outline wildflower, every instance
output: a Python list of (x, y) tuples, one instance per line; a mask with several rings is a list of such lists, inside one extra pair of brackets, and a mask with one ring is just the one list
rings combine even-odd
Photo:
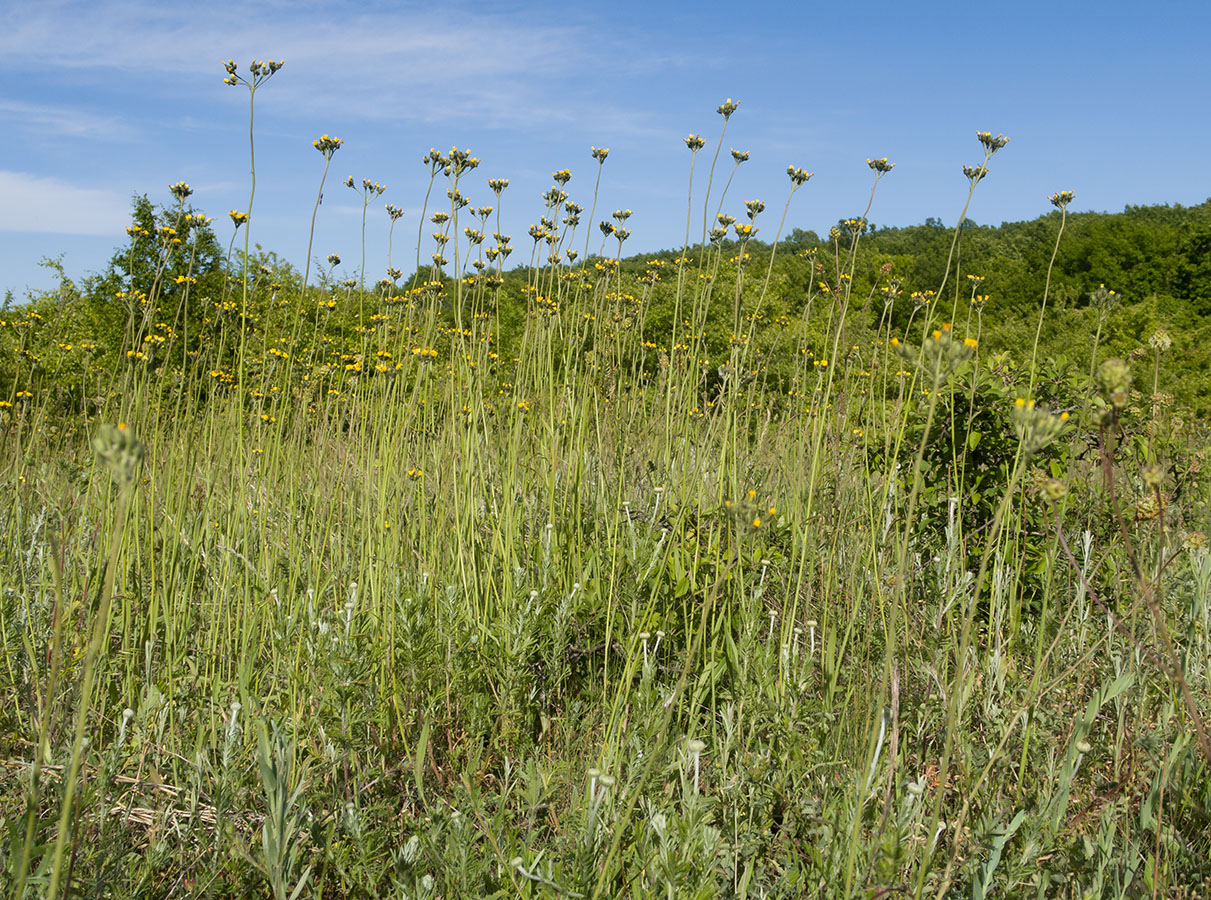
[(1047, 502), (1055, 503), (1064, 498), (1067, 494), (1068, 490), (1067, 486), (1062, 480), (1055, 478), (1047, 478), (1042, 483), (1039, 488), (1040, 493)]
[(170, 190), (175, 199), (182, 203), (193, 193), (193, 189), (188, 184), (183, 181), (169, 185)]
[(339, 255), (335, 254), (330, 254), (327, 258), (327, 260), (332, 267), (339, 265), (341, 261)]
[(1037, 407), (1033, 400), (1028, 401), (1019, 397), (1015, 401), (1011, 416), (1014, 429), (1022, 444), (1024, 453), (1029, 456), (1039, 452), (1061, 435), (1066, 429), (1069, 415), (1066, 411), (1055, 416), (1045, 407)]
[(982, 132), (977, 132), (977, 137), (980, 142), (985, 148), (986, 156), (990, 158), (994, 154), (1000, 149), (1004, 147), (1009, 141), (1003, 134), (999, 134), (994, 137), (990, 132), (984, 131)]
[(879, 159), (867, 159), (868, 166), (879, 175), (886, 174), (896, 165), (888, 162), (888, 158), (884, 157)]
[(989, 170), (984, 165), (973, 166), (963, 165), (963, 171), (973, 188), (977, 184), (987, 175)]
[(723, 117), (725, 121), (729, 119), (732, 114), (737, 110), (739, 103), (728, 97), (717, 109), (717, 113)]
[(448, 158), (448, 164), (447, 168), (452, 172), (452, 176), (455, 180), (463, 174), (477, 167), (481, 161), (479, 158), (471, 156), (469, 152), (464, 150), (460, 150), (456, 147), (452, 147), (451, 151)]
[(340, 148), (343, 143), (343, 139), (331, 137), (325, 133), (318, 139), (313, 141), (313, 145), (327, 160), (331, 160), (335, 152)]
[(802, 186), (815, 174), (806, 172), (803, 168), (797, 168), (792, 165), (787, 167), (787, 173), (792, 183), (796, 187)]
[(132, 483), (145, 456), (145, 449), (132, 430), (126, 423), (122, 422), (115, 426), (103, 425), (91, 443), (99, 463), (110, 472), (115, 482), (122, 486), (128, 485)]
[(1172, 340), (1167, 331), (1162, 328), (1153, 333), (1149, 339), (1149, 346), (1160, 354), (1168, 351), (1172, 344)]
[(251, 78), (251, 82), (238, 74), (238, 67), (234, 60), (229, 60), (223, 64), (228, 76), (223, 79), (224, 83), (231, 85), (243, 84), (254, 90), (258, 86), (274, 74), (284, 66), (284, 60), (275, 61), (271, 60), (267, 61), (253, 60), (248, 67)]
[(1101, 395), (1115, 410), (1121, 410), (1128, 403), (1131, 378), (1130, 370), (1127, 363), (1121, 359), (1114, 358), (1104, 361), (1098, 371), (1098, 379)]
[(450, 163), (436, 148), (431, 148), (429, 152), (424, 156), (422, 161), (424, 165), (428, 166), (433, 174), (446, 169)]
[(1048, 197), (1052, 205), (1061, 210), (1065, 210), (1075, 196), (1074, 192), (1070, 191), (1060, 191)]
[(1164, 506), (1163, 500), (1159, 500), (1155, 494), (1151, 494), (1142, 498), (1135, 506), (1135, 515), (1137, 519), (1143, 521), (1152, 520), (1160, 518), (1163, 512)]
[(488, 184), (491, 190), (499, 197), (502, 192), (506, 189), (509, 183), (509, 179), (489, 179)]
[(570, 170), (564, 169), (552, 173), (552, 179), (558, 183), (561, 187), (567, 183), (572, 177)]
[(1157, 464), (1153, 464), (1144, 467), (1141, 471), (1141, 477), (1146, 487), (1150, 490), (1158, 490), (1164, 481), (1165, 474), (1165, 470), (1163, 466)]
[(765, 206), (764, 202), (759, 200), (754, 200), (750, 201), (746, 201), (745, 204), (748, 216), (750, 220), (755, 220), (756, 216), (760, 214), (764, 210)]
[(233, 224), (237, 229), (242, 225), (247, 223), (248, 219), (248, 213), (238, 211), (233, 209), (229, 211), (229, 216)]
[(1121, 296), (1112, 290), (1108, 290), (1104, 283), (1099, 285), (1099, 288), (1089, 294), (1091, 303), (1102, 312), (1107, 312), (1117, 306), (1121, 300)]
[(603, 148), (591, 147), (592, 158), (597, 159), (602, 165), (610, 152), (609, 148)]
[(693, 154), (705, 146), (705, 142), (698, 134), (691, 134), (682, 140)]

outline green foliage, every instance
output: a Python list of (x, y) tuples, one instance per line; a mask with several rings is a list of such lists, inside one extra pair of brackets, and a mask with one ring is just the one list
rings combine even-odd
[(954, 233), (940, 222), (855, 235), (845, 221), (825, 239), (795, 230), (778, 244), (736, 240), (630, 259), (539, 262), (551, 238), (536, 237), (534, 263), (455, 280), (441, 265), (364, 290), (323, 270), (305, 289), (290, 263), (251, 244), (245, 299), (242, 255), (228, 258), (205, 223), (174, 244), (185, 211), (138, 199), (131, 240), (103, 274), (4, 311), (0, 336), (0, 744), (8, 768), (32, 773), (0, 787), (0, 869), (38, 894), (57, 876), (78, 895), (234, 897), (677, 896), (1196, 896), (1207, 879), (1211, 558), (1204, 404), (1211, 359), (1202, 347), (1208, 208), (1134, 208), (1118, 216), (1071, 215), (1052, 276), (1037, 364), (1034, 343), (1057, 217), (991, 228), (966, 222), (953, 258)]

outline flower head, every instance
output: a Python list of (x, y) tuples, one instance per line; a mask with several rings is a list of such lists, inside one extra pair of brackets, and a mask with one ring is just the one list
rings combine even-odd
[(985, 131), (981, 132), (977, 132), (977, 137), (980, 142), (985, 148), (986, 154), (986, 158), (990, 158), (994, 154), (1000, 149), (1004, 147), (1009, 141), (1003, 134), (999, 134), (994, 137), (990, 132)]
[(1065, 210), (1075, 197), (1074, 191), (1060, 191), (1050, 196), (1049, 200), (1054, 207)]
[(448, 159), (447, 172), (455, 179), (478, 166), (481, 160), (473, 156), (467, 151), (452, 146)]
[(977, 184), (988, 174), (989, 170), (985, 166), (981, 165), (974, 166), (964, 165), (962, 170), (973, 188)]
[(325, 133), (318, 139), (313, 141), (313, 145), (326, 159), (330, 160), (343, 143), (343, 139), (331, 137)]
[(797, 168), (792, 165), (787, 168), (788, 176), (795, 187), (803, 186), (815, 173), (810, 173), (801, 168)]

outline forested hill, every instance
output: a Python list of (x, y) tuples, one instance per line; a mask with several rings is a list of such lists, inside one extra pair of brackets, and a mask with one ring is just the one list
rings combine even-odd
[[(599, 289), (642, 305), (642, 315), (618, 311), (619, 328), (638, 327), (649, 347), (664, 350), (684, 342), (686, 322), (673, 322), (682, 303), (711, 283), (701, 337), (711, 358), (726, 353), (737, 321), (769, 367), (783, 365), (772, 351), (799, 343), (827, 356), (823, 342), (832, 298), (843, 298), (852, 344), (898, 335), (912, 342), (923, 318), (913, 319), (922, 294), (937, 290), (936, 309), (965, 333), (978, 336), (981, 347), (1027, 364), (1032, 355), (1044, 297), (1047, 301), (1037, 356), (1056, 372), (1089, 373), (1096, 362), (1111, 357), (1149, 357), (1149, 375), (1136, 385), (1147, 394), (1156, 386), (1203, 416), (1211, 413), (1211, 209), (1211, 200), (1196, 206), (1136, 206), (1119, 213), (1072, 213), (1062, 222), (1059, 210), (1034, 220), (987, 226), (966, 222), (956, 243), (954, 227), (933, 218), (918, 226), (887, 228), (842, 221), (828, 236), (796, 229), (782, 237), (771, 268), (768, 243), (727, 239), (688, 252), (693, 275), (679, 279), (676, 261), (683, 248), (640, 254), (604, 265), (596, 258), (559, 266), (558, 278), (545, 266), (519, 265), (493, 285), (489, 269), (478, 277), (468, 269), (461, 293), (491, 294), (493, 339), (507, 359), (537, 296), (550, 291), (555, 302), (539, 312), (549, 316), (578, 290)], [(176, 365), (221, 338), (240, 287), (241, 254), (224, 259), (221, 240), (204, 217), (194, 218), (188, 244), (170, 238), (185, 211), (136, 197), (128, 246), (117, 248), (107, 271), (72, 282), (64, 272), (61, 286), (0, 317), (0, 398), (45, 380), (66, 396), (81, 382), (146, 349), (126, 346), (135, 320), (163, 321), (173, 338), (153, 364)], [(435, 301), (449, 327), (457, 323), (451, 274), (426, 268), (403, 280), (374, 282), (369, 268), (362, 295), (358, 277), (342, 279), (320, 266), (304, 294), (300, 269), (271, 253), (254, 253), (246, 320), (258, 345), (297, 333), (299, 322), (323, 315), (325, 352), (352, 359), (362, 352), (367, 327), (388, 320), (371, 314)], [(1148, 347), (1158, 328), (1168, 332), (1172, 346), (1160, 361)], [(64, 361), (79, 346), (91, 347), (87, 369)], [(772, 237), (773, 224), (758, 220), (762, 238)], [(543, 287), (536, 294), (526, 289), (531, 279)], [(788, 328), (803, 332), (788, 345)], [(849, 258), (857, 228), (856, 259)], [(300, 337), (295, 352), (309, 351)], [(1104, 285), (1101, 303), (1092, 297)]]
[[(1141, 347), (1157, 328), (1165, 328), (1173, 339), (1170, 386), (1182, 399), (1206, 410), (1211, 407), (1211, 228), (1210, 200), (1196, 206), (1166, 205), (1130, 206), (1120, 213), (1069, 213), (1056, 251), (1061, 215), (1058, 211), (1030, 221), (989, 226), (965, 223), (957, 252), (959, 277), (953, 267), (943, 301), (952, 301), (956, 286), (964, 303), (971, 292), (967, 273), (985, 277), (978, 292), (987, 296), (982, 343), (1017, 351), (1032, 346), (1052, 253), (1056, 253), (1039, 356), (1087, 359), (1098, 323), (1098, 311), (1090, 296), (1102, 284), (1120, 300), (1106, 315), (1100, 337), (1099, 356), (1128, 355)], [(942, 282), (954, 234), (953, 226), (931, 218), (923, 225), (894, 228), (877, 227), (861, 238), (859, 266), (872, 281), (879, 267), (890, 261), (907, 290), (936, 289)], [(786, 244), (795, 250), (829, 245), (810, 232), (792, 232)]]

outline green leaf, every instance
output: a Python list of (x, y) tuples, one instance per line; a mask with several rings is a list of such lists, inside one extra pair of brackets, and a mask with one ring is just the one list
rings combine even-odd
[(974, 451), (979, 444), (982, 438), (982, 433), (978, 431), (974, 430), (969, 433), (967, 439), (967, 446), (969, 451)]

